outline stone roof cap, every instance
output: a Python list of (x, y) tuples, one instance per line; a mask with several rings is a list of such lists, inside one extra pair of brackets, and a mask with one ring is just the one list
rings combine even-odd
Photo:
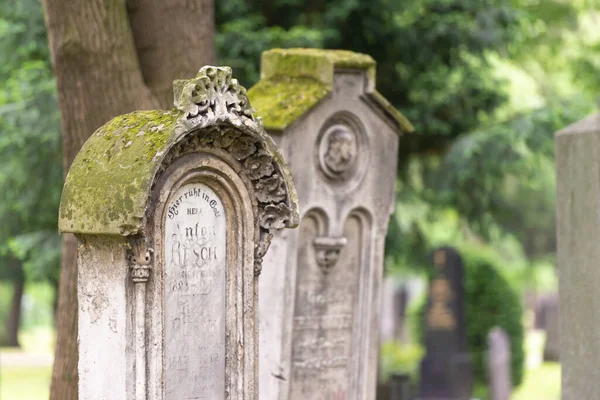
[(265, 129), (272, 131), (281, 132), (325, 98), (330, 95), (333, 89), (334, 70), (364, 70), (367, 79), (364, 100), (379, 108), (400, 132), (406, 133), (414, 130), (410, 122), (379, 93), (374, 89), (376, 61), (368, 55), (344, 50), (330, 50), (293, 48), (291, 49), (274, 49), (263, 52), (261, 62), (261, 80), (249, 90), (248, 95), (258, 115), (262, 116)]
[(579, 121), (575, 122), (560, 130), (555, 135), (559, 136), (571, 134), (585, 133), (600, 132), (600, 113), (596, 113), (585, 118)]

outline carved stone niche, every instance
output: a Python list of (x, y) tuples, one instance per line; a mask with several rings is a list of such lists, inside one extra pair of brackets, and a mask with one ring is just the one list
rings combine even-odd
[(410, 123), (375, 90), (375, 62), (370, 56), (350, 52), (309, 49), (276, 49), (263, 53), (260, 82), (248, 92), (252, 103), (264, 120), (265, 129), (276, 141), (290, 166), (299, 195), (300, 227), (293, 231), (284, 231), (274, 236), (271, 250), (265, 258), (265, 271), (260, 284), (260, 398), (283, 400), (323, 399), (374, 400), (377, 378), (378, 347), (384, 243), (389, 218), (393, 211), (399, 138), (412, 130)]
[(274, 231), (298, 224), (296, 193), (287, 166), (274, 143), (255, 116), (243, 89), (232, 76), (228, 67), (203, 67), (194, 79), (174, 82), (175, 109), (168, 111), (140, 111), (116, 117), (94, 133), (79, 152), (67, 177), (61, 201), (59, 227), (62, 232), (75, 233), (78, 242), (79, 358), (79, 395), (81, 399), (168, 400), (191, 399), (258, 400), (257, 326), (258, 277)]

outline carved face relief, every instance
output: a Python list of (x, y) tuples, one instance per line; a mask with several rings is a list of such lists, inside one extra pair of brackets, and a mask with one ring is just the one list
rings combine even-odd
[(347, 239), (343, 237), (338, 238), (324, 237), (316, 237), (313, 242), (318, 265), (323, 273), (327, 274), (332, 267), (336, 264), (342, 249), (347, 244)]
[(368, 136), (362, 121), (355, 115), (346, 111), (341, 111), (330, 116), (321, 127), (316, 143), (315, 153), (315, 162), (319, 168), (321, 177), (327, 180), (329, 185), (334, 185), (343, 192), (353, 189), (360, 183), (369, 163), (369, 145)]
[(343, 179), (354, 171), (358, 160), (358, 141), (355, 133), (348, 127), (344, 125), (333, 125), (323, 134), (319, 148), (319, 156), (322, 169), (329, 178), (338, 179)]
[(335, 173), (341, 173), (350, 168), (357, 155), (357, 146), (355, 137), (353, 133), (342, 128), (342, 129), (334, 129), (328, 137), (327, 149), (324, 157), (325, 165)]

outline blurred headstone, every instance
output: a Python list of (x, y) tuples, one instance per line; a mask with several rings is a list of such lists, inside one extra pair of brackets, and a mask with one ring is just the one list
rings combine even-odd
[(380, 333), (380, 339), (382, 343), (388, 341), (396, 340), (402, 342), (406, 342), (407, 338), (405, 315), (408, 299), (408, 292), (405, 285), (400, 285), (396, 278), (388, 276), (384, 280), (382, 290), (381, 324)]
[(561, 398), (567, 400), (596, 399), (600, 390), (600, 381), (597, 376), (600, 365), (600, 319), (596, 317), (596, 310), (600, 310), (600, 270), (599, 266), (600, 254), (600, 114), (594, 114), (558, 132), (555, 137), (557, 193), (557, 261), (559, 274), (560, 322)]
[(472, 388), (471, 363), (467, 349), (464, 296), (463, 267), (461, 257), (454, 248), (443, 247), (433, 251), (433, 263), (435, 267), (435, 274), (430, 282), (427, 305), (424, 323), (425, 331), (426, 355), (421, 363), (420, 399), (425, 400), (469, 400)]
[(397, 321), (396, 326), (395, 335), (398, 340), (403, 343), (408, 343), (409, 339), (409, 331), (407, 326), (406, 313), (407, 308), (409, 299), (408, 292), (406, 285), (401, 285), (395, 292), (395, 308)]
[(396, 333), (398, 329), (398, 318), (396, 308), (396, 295), (397, 287), (394, 277), (386, 276), (383, 281), (382, 290), (381, 324), (380, 333), (380, 339), (382, 343), (394, 340), (396, 339)]
[(184, 399), (258, 399), (258, 318), (256, 304), (258, 293), (258, 273), (273, 230), (292, 226), (298, 221), (296, 197), (288, 169), (276, 147), (254, 115), (243, 88), (231, 76), (231, 68), (203, 67), (195, 78), (174, 82), (176, 108), (170, 111), (141, 111), (115, 117), (91, 136), (76, 157), (67, 177), (61, 199), (59, 225), (60, 231), (75, 233), (78, 241), (79, 398), (116, 400), (149, 399), (179, 400)]
[(261, 80), (248, 92), (253, 106), (262, 117), (265, 128), (277, 142), (290, 166), (297, 189), (301, 215), (300, 229), (274, 236), (271, 251), (264, 260), (265, 270), (260, 282), (260, 398), (285, 400), (326, 399), (373, 399), (376, 388), (385, 236), (394, 205), (399, 136), (413, 129), (408, 121), (375, 90), (375, 61), (367, 55), (347, 51), (308, 49), (276, 49), (262, 53)]
[(496, 327), (489, 332), (488, 337), (488, 373), (490, 385), (490, 390), (491, 400), (509, 400), (511, 395), (512, 386), (511, 373), (511, 362), (510, 339), (503, 329)]
[(547, 300), (547, 296), (541, 296), (536, 299), (535, 304), (535, 311), (534, 328), (537, 330), (546, 330), (547, 324), (546, 320)]
[(545, 342), (543, 355), (544, 361), (553, 361), (558, 362), (560, 358), (560, 341), (559, 326), (560, 304), (558, 295), (554, 295), (548, 297), (544, 307), (544, 313), (546, 338)]
[(390, 377), (390, 387), (389, 391), (390, 395), (389, 400), (411, 400), (411, 396), (410, 377), (408, 374), (392, 374)]

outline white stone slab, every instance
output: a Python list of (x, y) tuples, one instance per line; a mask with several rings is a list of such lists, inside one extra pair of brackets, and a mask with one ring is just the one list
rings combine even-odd
[(183, 186), (171, 197), (166, 207), (165, 224), (165, 367), (166, 399), (171, 400), (191, 399), (214, 400), (225, 399), (226, 261), (226, 218), (222, 201), (210, 187), (202, 183), (191, 183)]

